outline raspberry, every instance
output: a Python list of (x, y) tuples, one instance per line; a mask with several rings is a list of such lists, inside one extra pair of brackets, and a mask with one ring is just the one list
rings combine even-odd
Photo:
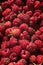
[(13, 10), (16, 14), (19, 10), (19, 8), (15, 3), (12, 7), (12, 12)]
[(33, 43), (35, 43), (39, 49), (43, 46), (43, 44), (41, 40), (37, 40)]
[(43, 27), (39, 27), (41, 28), (39, 29), (42, 34), (43, 32)]
[(22, 22), (19, 18), (15, 18), (13, 21), (13, 25), (16, 25), (17, 26), (21, 24)]
[(1, 62), (5, 65), (9, 63), (10, 61), (10, 59), (8, 58), (1, 58)]
[(43, 34), (42, 34), (39, 36), (42, 41), (43, 41)]
[(12, 22), (8, 21), (6, 22), (5, 22), (4, 26), (6, 27), (4, 28), (8, 28), (11, 27), (11, 23)]
[(8, 8), (5, 10), (4, 11), (2, 14), (3, 16), (7, 16), (11, 11), (11, 10), (12, 9)]
[(25, 12), (28, 11), (28, 6), (27, 5), (23, 7), (23, 9)]
[(16, 61), (17, 59), (17, 54), (13, 52), (13, 53), (10, 54), (10, 60), (12, 61)]
[(27, 60), (29, 58), (30, 54), (31, 53), (25, 50), (22, 50), (21, 52), (21, 56), (22, 58)]
[(26, 65), (27, 64), (25, 60), (23, 59), (22, 59), (18, 61), (16, 65)]
[(24, 23), (20, 25), (20, 29), (23, 30), (21, 31), (28, 30), (28, 25)]
[(39, 36), (41, 33), (38, 29), (35, 33), (35, 35)]
[(3, 41), (7, 41), (8, 39), (7, 35), (6, 37), (5, 35), (3, 38)]
[(29, 14), (27, 15), (32, 16), (32, 11), (27, 11), (26, 14)]
[(40, 16), (40, 17), (43, 21), (43, 12)]
[(8, 0), (8, 4), (10, 5), (14, 3), (14, 0)]
[(11, 62), (7, 65), (16, 65), (16, 63), (15, 62)]
[(13, 47), (13, 52), (14, 52), (18, 55), (19, 55), (22, 49), (20, 45), (18, 46), (19, 45)]
[(35, 55), (31, 55), (30, 58), (30, 62), (34, 63), (35, 61), (36, 63), (36, 56)]
[(2, 50), (2, 56), (5, 57), (9, 56), (10, 52), (10, 50), (9, 49), (6, 49)]
[(43, 55), (38, 55), (37, 58), (37, 63), (39, 64), (43, 63)]
[(33, 53), (32, 52), (34, 53), (37, 49), (37, 47), (34, 43), (30, 42), (29, 45), (26, 46), (26, 48), (29, 52)]
[(12, 46), (13, 46), (17, 44), (17, 39), (13, 37), (11, 37), (9, 42), (11, 47)]
[(29, 46), (29, 41), (24, 39), (25, 40), (19, 40), (19, 43), (24, 50), (28, 44)]

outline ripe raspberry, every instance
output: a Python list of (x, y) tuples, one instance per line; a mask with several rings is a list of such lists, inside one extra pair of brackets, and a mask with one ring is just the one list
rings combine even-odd
[(25, 50), (22, 50), (21, 53), (21, 57), (26, 60), (29, 58), (30, 54), (31, 53)]
[(19, 18), (15, 18), (13, 21), (13, 25), (16, 25), (17, 26), (21, 24), (22, 22)]
[(29, 45), (26, 46), (26, 48), (29, 52), (34, 53), (37, 49), (37, 47), (34, 43), (30, 42)]
[(31, 55), (30, 58), (30, 62), (34, 63), (35, 61), (36, 63), (36, 56), (35, 55)]
[(27, 62), (23, 59), (22, 59), (18, 61), (16, 65), (27, 65)]
[(5, 65), (9, 64), (10, 60), (9, 58), (1, 58), (1, 62)]
[(29, 46), (29, 41), (24, 39), (25, 40), (19, 40), (19, 43), (24, 50), (28, 44)]
[(8, 21), (6, 22), (5, 22), (4, 26), (6, 27), (4, 28), (8, 28), (11, 27), (11, 23), (12, 22)]
[(8, 41), (8, 37), (6, 36), (4, 36), (3, 39), (3, 41)]
[(17, 44), (17, 39), (13, 37), (11, 37), (9, 42), (11, 47), (12, 46), (13, 46)]
[(35, 33), (36, 36), (39, 36), (41, 33), (38, 29)]
[(9, 49), (6, 49), (2, 50), (2, 56), (4, 57), (8, 57), (10, 53), (10, 50)]
[(0, 60), (0, 65), (5, 65), (1, 62)]
[(12, 7), (12, 12), (13, 10), (16, 14), (19, 10), (19, 8), (15, 3)]
[(28, 6), (27, 5), (23, 7), (24, 12), (28, 11)]
[(11, 61), (16, 61), (17, 59), (17, 54), (13, 52), (14, 53), (11, 53), (9, 58), (10, 58)]
[(28, 25), (24, 23), (20, 25), (20, 29), (23, 30), (21, 31), (28, 30)]
[(32, 16), (32, 11), (27, 11), (26, 14), (29, 14), (27, 15)]
[(8, 8), (5, 10), (4, 11), (2, 14), (3, 16), (7, 16), (11, 11), (11, 10), (12, 9)]
[(9, 6), (14, 3), (14, 0), (8, 0), (8, 4)]
[(39, 64), (43, 63), (43, 55), (38, 55), (37, 58), (37, 63)]
[(14, 52), (18, 55), (19, 55), (22, 49), (20, 45), (18, 46), (19, 45), (13, 47), (13, 52)]
[(42, 41), (43, 41), (43, 34), (42, 34), (39, 36)]
[(39, 29), (42, 34), (43, 32), (43, 27), (39, 27), (41, 28)]
[(39, 50), (43, 45), (42, 41), (41, 40), (37, 40), (34, 42), (37, 46)]
[(15, 62), (11, 62), (7, 65), (16, 65), (16, 63)]

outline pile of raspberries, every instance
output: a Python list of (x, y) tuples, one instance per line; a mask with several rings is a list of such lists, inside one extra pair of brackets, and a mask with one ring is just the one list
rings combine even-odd
[(43, 65), (43, 0), (0, 0), (0, 65)]

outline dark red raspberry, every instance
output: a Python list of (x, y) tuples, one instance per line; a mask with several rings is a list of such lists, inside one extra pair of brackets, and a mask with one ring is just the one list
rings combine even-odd
[(17, 63), (16, 65), (27, 65), (27, 64), (26, 60), (22, 59), (20, 59)]
[(40, 49), (41, 53), (43, 53), (43, 47)]
[(19, 18), (15, 18), (13, 21), (13, 25), (16, 25), (17, 26), (21, 24), (22, 22)]
[(40, 24), (40, 26), (43, 26), (43, 19)]
[(30, 58), (30, 62), (35, 63), (36, 61), (36, 56), (35, 55), (31, 55)]
[(8, 4), (9, 6), (14, 3), (14, 0), (8, 0)]
[(24, 39), (25, 40), (19, 40), (19, 43), (24, 50), (28, 44), (29, 46), (29, 41)]
[(0, 57), (2, 54), (2, 49), (0, 49)]
[(31, 53), (26, 50), (22, 50), (21, 52), (21, 56), (22, 58), (27, 60), (29, 58), (30, 54)]
[(1, 62), (0, 60), (0, 65), (5, 65)]
[(34, 53), (37, 49), (37, 47), (34, 43), (30, 42), (29, 45), (26, 46), (26, 48), (29, 52)]
[(5, 35), (3, 38), (3, 41), (7, 41), (8, 39), (7, 35), (6, 37)]
[(10, 60), (9, 58), (1, 58), (1, 61), (4, 65), (9, 64)]
[(2, 52), (2, 56), (4, 57), (8, 57), (10, 53), (10, 51), (7, 47), (7, 49), (3, 49)]
[(3, 35), (0, 31), (0, 38), (4, 37), (3, 36)]
[(41, 13), (40, 17), (43, 21), (43, 13)]
[(39, 29), (42, 34), (43, 32), (43, 27), (39, 27), (41, 28)]
[(8, 8), (5, 10), (4, 11), (2, 14), (3, 16), (7, 16), (11, 11), (11, 10), (12, 9)]
[(43, 42), (41, 40), (37, 40), (33, 43), (35, 43), (39, 49), (43, 46)]
[(20, 25), (20, 29), (23, 30), (21, 31), (28, 30), (28, 25), (24, 23)]
[(38, 55), (37, 58), (37, 63), (39, 64), (43, 63), (43, 55)]
[(10, 58), (11, 61), (16, 61), (17, 59), (17, 54), (13, 52), (14, 53), (11, 53), (9, 58)]
[(17, 45), (13, 47), (13, 52), (14, 52), (18, 55), (19, 55), (22, 49), (20, 45)]
[(12, 12), (13, 10), (16, 14), (19, 10), (19, 8), (15, 3), (12, 7)]

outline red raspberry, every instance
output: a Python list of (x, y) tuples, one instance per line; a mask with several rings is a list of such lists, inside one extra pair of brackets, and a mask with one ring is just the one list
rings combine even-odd
[(41, 53), (43, 53), (43, 47), (40, 49)]
[(11, 62), (7, 65), (16, 65), (16, 63), (15, 62)]
[(39, 27), (41, 28), (39, 29), (42, 34), (43, 32), (43, 27)]
[(29, 34), (32, 35), (34, 35), (32, 34), (36, 31), (31, 27), (29, 27), (28, 30)]
[(26, 46), (26, 48), (29, 52), (34, 53), (37, 49), (37, 47), (34, 43), (30, 42), (29, 45)]
[(28, 25), (24, 23), (20, 25), (20, 29), (23, 30), (21, 31), (28, 30)]
[(17, 39), (13, 37), (11, 37), (9, 42), (11, 47), (12, 46), (13, 46), (17, 44)]
[(31, 55), (30, 58), (30, 62), (34, 63), (35, 61), (36, 63), (36, 56), (35, 55)]
[(39, 49), (43, 46), (43, 44), (41, 40), (37, 40), (33, 43), (35, 43)]
[(4, 26), (6, 27), (4, 28), (8, 28), (11, 27), (11, 23), (12, 22), (8, 21), (6, 22), (5, 22)]
[(40, 8), (40, 1), (35, 1), (34, 6), (37, 10), (38, 9)]
[(0, 65), (5, 65), (1, 62), (0, 60)]
[(13, 52), (14, 53), (11, 53), (9, 58), (10, 58), (11, 61), (16, 61), (17, 59), (17, 54)]
[(43, 9), (43, 0), (40, 4), (40, 5)]
[(38, 29), (35, 33), (36, 36), (39, 36), (41, 33)]
[(29, 46), (29, 41), (24, 39), (25, 40), (19, 40), (19, 43), (24, 50), (28, 44)]
[(17, 26), (21, 24), (22, 22), (19, 18), (15, 18), (13, 21), (13, 25), (16, 25)]
[(20, 45), (18, 46), (19, 45), (13, 47), (13, 52), (14, 52), (18, 55), (19, 55), (22, 49)]
[(41, 13), (40, 17), (43, 21), (43, 13)]
[(12, 9), (8, 8), (5, 10), (4, 11), (2, 14), (3, 16), (7, 16), (11, 11), (11, 10)]
[(12, 12), (13, 10), (16, 14), (19, 10), (19, 8), (15, 3), (12, 7)]
[(15, 3), (20, 6), (24, 5), (23, 4), (22, 0), (16, 0), (16, 2)]
[(8, 2), (9, 6), (14, 3), (14, 0), (8, 0)]
[(10, 52), (10, 50), (9, 49), (6, 49), (2, 50), (2, 56), (5, 57), (9, 56)]
[(8, 41), (8, 37), (6, 36), (4, 36), (3, 39), (3, 41)]
[(21, 53), (21, 57), (26, 60), (29, 58), (30, 54), (31, 53), (25, 50), (22, 50)]
[(7, 65), (10, 61), (10, 59), (8, 58), (1, 58), (1, 62), (5, 65)]
[(25, 12), (28, 11), (28, 6), (27, 5), (23, 7), (23, 9)]
[(19, 7), (19, 9), (18, 13), (22, 12), (23, 8), (21, 7)]
[(39, 36), (42, 41), (43, 41), (43, 34), (42, 34)]
[(37, 58), (37, 63), (39, 64), (43, 63), (43, 55), (38, 55)]
[(18, 61), (16, 65), (27, 65), (27, 62), (23, 59), (22, 59)]
[(27, 15), (32, 16), (32, 11), (27, 11), (26, 14), (29, 14)]

